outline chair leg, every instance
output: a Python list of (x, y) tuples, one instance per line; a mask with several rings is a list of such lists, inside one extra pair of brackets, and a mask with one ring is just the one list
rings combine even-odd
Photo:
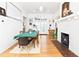
[(37, 38), (37, 42), (39, 45), (39, 40)]
[(35, 49), (35, 42), (34, 38), (32, 42), (34, 47)]
[(37, 46), (38, 48), (39, 46), (39, 40), (38, 39), (36, 40)]
[(20, 44), (19, 47), (20, 49)]

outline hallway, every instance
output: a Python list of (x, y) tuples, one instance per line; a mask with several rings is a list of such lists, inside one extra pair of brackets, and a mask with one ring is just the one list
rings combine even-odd
[(11, 50), (12, 52), (12, 48), (13, 49), (18, 45), (16, 44), (12, 47), (4, 52), (5, 53), (0, 54), (1, 57), (62, 57), (62, 55), (59, 51), (54, 44), (55, 43), (52, 43), (51, 39), (48, 38), (48, 35), (39, 35), (40, 43), (40, 53), (33, 54), (31, 53), (27, 54), (29, 53), (23, 53), (25, 54), (21, 53), (23, 54), (10, 53)]

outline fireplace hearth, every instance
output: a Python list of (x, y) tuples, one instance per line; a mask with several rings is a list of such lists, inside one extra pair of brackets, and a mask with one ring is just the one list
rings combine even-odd
[(65, 33), (62, 32), (61, 35), (61, 43), (64, 47), (69, 48), (69, 34)]

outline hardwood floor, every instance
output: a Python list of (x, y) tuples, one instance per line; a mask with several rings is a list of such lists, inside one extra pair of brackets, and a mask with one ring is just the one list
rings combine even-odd
[(0, 57), (77, 57), (77, 55), (76, 55), (72, 52), (61, 45), (58, 41), (49, 39), (48, 35), (39, 35), (40, 45), (40, 53), (33, 54), (31, 53), (32, 54), (27, 54), (23, 53), (23, 54), (9, 53), (9, 52), (17, 46), (17, 43), (5, 51), (1, 54), (0, 53)]
[(54, 41), (52, 41), (58, 49), (63, 56), (66, 57), (77, 57), (77, 55), (76, 55), (71, 51), (67, 48), (65, 47), (56, 40)]
[(4, 53), (0, 54), (0, 57), (62, 57), (63, 56), (60, 52), (56, 47), (54, 44), (55, 43), (52, 43), (51, 39), (48, 38), (48, 35), (41, 35), (39, 36), (40, 40), (40, 46), (41, 46), (40, 50), (41, 52), (37, 54), (19, 54), (13, 53), (9, 53), (15, 46), (16, 48), (16, 44), (12, 47), (5, 51)]

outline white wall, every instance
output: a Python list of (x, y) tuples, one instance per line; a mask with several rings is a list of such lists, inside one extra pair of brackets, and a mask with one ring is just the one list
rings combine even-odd
[(77, 14), (78, 13), (79, 15), (79, 2), (70, 2), (70, 9), (73, 13)]
[[(22, 26), (20, 21), (15, 20), (13, 19), (7, 18), (3, 16), (0, 16), (0, 54), (2, 52), (14, 44), (15, 44), (16, 40), (13, 39), (13, 37), (17, 34), (18, 34), (22, 27), (20, 26)], [(4, 22), (1, 21), (4, 20)]]
[(6, 2), (1, 2), (0, 5), (0, 7), (6, 8)]
[(79, 15), (77, 16), (73, 16), (66, 18), (62, 18), (62, 20), (57, 22), (58, 24), (58, 39), (57, 39), (60, 43), (61, 41), (61, 32), (63, 32), (69, 34), (69, 49), (77, 55), (79, 56)]
[(21, 18), (22, 14), (21, 12), (17, 7), (17, 6), (12, 3), (7, 2), (7, 6), (6, 11), (7, 16), (9, 16), (17, 19), (21, 19), (22, 21), (22, 16)]
[[(16, 34), (20, 34), (19, 33), (22, 29), (22, 24), (21, 19), (19, 22), (17, 19), (13, 19), (8, 17), (2, 16), (0, 14), (0, 53), (4, 52), (6, 50), (14, 44), (15, 44), (16, 40), (13, 39), (13, 38)], [(1, 7), (5, 7), (6, 6), (5, 3), (5, 1), (2, 5), (0, 2), (0, 5)], [(18, 12), (13, 12), (16, 14)], [(4, 22), (1, 21), (4, 20)], [(11, 9), (10, 8), (10, 10), (11, 10)], [(17, 16), (16, 15), (16, 17), (17, 17)], [(20, 16), (19, 15), (19, 17), (20, 17)]]

